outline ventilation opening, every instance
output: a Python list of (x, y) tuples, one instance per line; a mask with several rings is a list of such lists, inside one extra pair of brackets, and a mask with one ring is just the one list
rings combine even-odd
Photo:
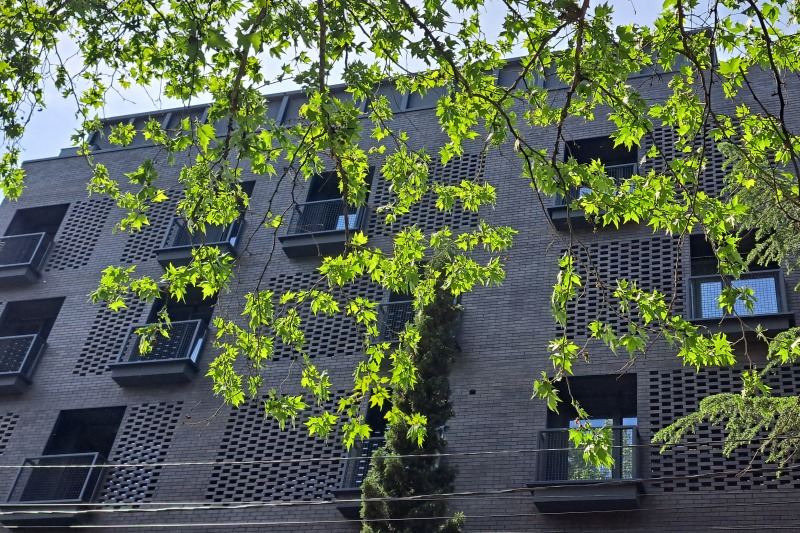
[(9, 337), (13, 336), (39, 334), (44, 340), (48, 337), (65, 299), (63, 298), (47, 299), (12, 302), (8, 303), (0, 321), (0, 337)]
[(61, 224), (70, 204), (61, 204), (59, 205), (21, 209), (17, 210), (5, 234), (7, 236), (22, 235), (34, 233), (45, 233), (52, 237), (56, 234)]

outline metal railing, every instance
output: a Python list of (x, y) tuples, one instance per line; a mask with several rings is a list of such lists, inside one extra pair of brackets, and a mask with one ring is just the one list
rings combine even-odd
[(638, 453), (639, 435), (637, 426), (614, 426), (610, 428), (613, 434), (613, 444), (612, 455), (615, 461), (612, 468), (587, 464), (583, 457), (583, 450), (574, 446), (568, 439), (570, 429), (551, 429), (539, 431), (539, 449), (536, 476), (536, 482), (569, 482), (596, 481), (616, 479), (639, 479), (638, 467), (639, 469)]
[[(638, 163), (630, 163), (619, 165), (605, 166), (605, 173), (614, 180), (617, 185), (630, 178), (638, 172)], [(570, 189), (566, 197), (561, 195), (557, 195), (555, 203), (556, 206), (566, 206), (571, 202), (584, 196), (591, 192), (591, 188), (587, 187), (578, 187)]]
[(780, 269), (772, 269), (745, 273), (738, 279), (723, 278), (719, 274), (690, 277), (690, 286), (691, 318), (698, 319), (723, 318), (724, 309), (719, 307), (719, 298), (723, 289), (728, 287), (739, 288), (746, 287), (752, 289), (755, 300), (753, 310), (749, 312), (742, 301), (737, 301), (734, 306), (735, 313), (740, 316), (766, 315), (783, 313), (787, 313), (787, 303), (783, 273)]
[(30, 265), (37, 269), (40, 266), (50, 242), (50, 236), (44, 232), (0, 237), (0, 268), (21, 265)]
[(348, 206), (348, 216), (344, 216), (344, 203), (341, 198), (296, 204), (292, 212), (286, 235), (309, 234), (330, 231), (341, 231), (347, 229), (351, 230), (360, 229), (365, 209)]
[(7, 503), (78, 503), (91, 501), (97, 488), (105, 460), (98, 452), (73, 454), (51, 455), (25, 459), (7, 499)]
[(342, 482), (342, 488), (357, 488), (361, 486), (369, 471), (372, 457), (376, 450), (385, 444), (385, 436), (373, 436), (373, 437), (356, 442), (353, 447), (351, 459), (346, 462), (345, 470)]
[(235, 246), (238, 238), (241, 226), (241, 220), (238, 219), (228, 226), (212, 225), (205, 225), (205, 233), (198, 231), (193, 233), (189, 231), (186, 221), (180, 218), (173, 218), (168, 228), (162, 245), (162, 249), (180, 248), (187, 247), (197, 247), (203, 245), (215, 245), (228, 242), (231, 246)]
[(197, 362), (205, 338), (206, 324), (200, 319), (184, 321), (172, 321), (169, 330), (169, 339), (158, 334), (153, 343), (151, 351), (142, 355), (139, 350), (140, 338), (136, 331), (144, 325), (131, 326), (117, 362), (122, 363), (142, 363), (182, 359), (186, 359)]
[(44, 342), (41, 336), (37, 334), (32, 334), (28, 335), (24, 335), (0, 337), (0, 374), (19, 374), (28, 379), (29, 379)]
[(378, 314), (379, 342), (395, 342), (399, 340), (400, 333), (405, 330), (406, 324), (414, 319), (414, 314), (413, 301), (410, 300), (406, 301), (401, 301), (385, 303), (378, 306)]

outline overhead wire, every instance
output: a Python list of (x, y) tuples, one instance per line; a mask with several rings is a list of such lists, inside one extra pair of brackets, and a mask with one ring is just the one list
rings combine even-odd
[[(245, 521), (146, 523), (110, 524), (77, 524), (69, 526), (37, 525), (7, 526), (11, 529), (59, 529), (63, 528), (78, 529), (127, 529), (155, 528), (248, 527), (352, 524), (356, 522), (370, 523), (383, 522), (416, 522), (446, 520), (453, 516), (436, 516), (434, 517), (415, 517), (368, 519), (351, 520), (347, 519)], [(695, 500), (693, 505), (654, 507), (642, 507), (630, 509), (597, 511), (581, 511), (518, 513), (470, 514), (465, 514), (464, 519), (471, 520), (510, 518), (532, 518), (553, 515), (588, 515), (651, 512), (667, 512), (710, 507), (721, 508), (716, 502)], [(796, 500), (781, 500), (779, 501), (746, 502), (726, 504), (723, 509), (740, 507), (796, 505)], [(710, 526), (709, 529), (725, 529), (748, 530), (759, 529), (759, 526)], [(771, 529), (796, 529), (797, 525), (789, 527), (777, 526)]]
[[(70, 464), (49, 465), (31, 464), (13, 465), (0, 463), (0, 469), (26, 469), (117, 468), (168, 467), (197, 466), (221, 466), (289, 464), (360, 461), (366, 457), (350, 454), (339, 456), (288, 458), (278, 459), (209, 460), (124, 463), (100, 463), (92, 465)], [(519, 454), (533, 454), (547, 452), (575, 451), (575, 447), (557, 447), (555, 448), (530, 448), (433, 453), (427, 454), (388, 454), (381, 457), (399, 459), (492, 456)], [(726, 444), (733, 442), (744, 444), (751, 444), (769, 440), (787, 440), (795, 437), (782, 437), (771, 439), (765, 437), (737, 441), (717, 439), (666, 446), (674, 451), (701, 452), (719, 450)], [(612, 445), (613, 449), (664, 448), (665, 444), (651, 443)], [(42, 456), (35, 459), (47, 458), (49, 456)]]
[[(17, 515), (41, 515), (106, 513), (126, 513), (135, 512), (142, 513), (241, 509), (256, 508), (341, 505), (345, 503), (414, 501), (427, 501), (444, 499), (453, 500), (492, 496), (502, 496), (535, 490), (536, 487), (512, 487), (512, 488), (477, 491), (470, 491), (397, 497), (344, 499), (309, 501), (271, 502), (233, 502), (215, 503), (201, 502), (197, 503), (150, 502), (151, 508), (138, 508), (145, 502), (111, 502), (74, 504), (52, 503), (36, 503), (32, 504), (9, 502), (5, 504), (14, 510), (0, 511), (0, 516)], [(679, 476), (663, 476), (655, 478), (624, 480), (619, 479), (582, 483), (583, 488), (614, 486), (716, 477), (724, 477), (741, 474), (741, 470), (720, 470)], [(575, 487), (573, 483), (565, 484), (546, 484), (546, 488)], [(585, 491), (581, 497), (604, 496), (602, 492), (594, 494)], [(770, 471), (777, 469), (765, 467), (757, 469), (750, 469), (749, 472)], [(796, 465), (783, 470), (793, 470), (800, 469), (800, 465)], [(159, 509), (154, 505), (163, 505)]]

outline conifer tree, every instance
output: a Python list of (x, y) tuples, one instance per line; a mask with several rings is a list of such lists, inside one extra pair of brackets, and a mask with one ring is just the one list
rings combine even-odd
[(436, 455), (444, 452), (446, 445), (445, 433), (446, 423), (454, 414), (450, 399), (449, 373), (451, 365), (460, 351), (454, 335), (458, 322), (460, 309), (449, 292), (437, 286), (435, 298), (415, 316), (415, 324), (420, 336), (413, 358), (418, 371), (418, 381), (412, 389), (394, 391), (392, 395), (393, 406), (406, 413), (419, 413), (427, 416), (427, 434), (421, 446), (409, 436), (406, 418), (390, 425), (386, 435), (386, 444), (373, 456), (370, 471), (362, 487), (362, 495), (365, 501), (362, 506), (362, 518), (366, 519), (362, 531), (366, 533), (391, 532), (457, 532), (462, 530), (464, 519), (460, 512), (445, 520), (418, 520), (424, 518), (447, 516), (448, 507), (446, 499), (405, 499), (413, 496), (442, 494), (452, 492), (456, 469)]

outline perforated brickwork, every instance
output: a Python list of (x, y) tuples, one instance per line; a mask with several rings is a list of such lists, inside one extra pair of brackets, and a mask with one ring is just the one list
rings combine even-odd
[(129, 235), (127, 241), (120, 258), (121, 263), (132, 263), (137, 264), (155, 258), (154, 250), (161, 247), (170, 222), (175, 215), (177, 203), (180, 199), (181, 192), (167, 189), (166, 194), (170, 200), (152, 205), (147, 212), (149, 225), (144, 227), (139, 231), (135, 231)]
[[(339, 487), (341, 464), (337, 461), (313, 461), (317, 459), (343, 456), (343, 449), (336, 439), (324, 440), (308, 436), (304, 423), (309, 415), (319, 415), (320, 409), (316, 408), (298, 418), (295, 429), (288, 427), (282, 431), (274, 420), (265, 421), (262, 402), (252, 402), (246, 406), (231, 411), (217, 457), (217, 462), (264, 461), (263, 463), (241, 464), (222, 464), (214, 467), (206, 494), (207, 499), (219, 502), (227, 501), (309, 500), (330, 498), (329, 489)], [(332, 400), (324, 405), (324, 409), (331, 409), (339, 397), (344, 395), (346, 391), (338, 391)]]
[[(416, 224), (424, 233), (430, 233), (446, 225), (455, 231), (467, 230), (477, 226), (479, 218), (477, 213), (463, 211), (461, 207), (457, 204), (451, 212), (437, 210), (435, 203), (435, 195), (431, 193), (424, 196), (422, 200), (411, 208), (409, 213), (398, 218), (396, 224), (401, 227)], [(485, 159), (483, 154), (467, 154), (460, 158), (451, 160), (445, 167), (437, 164), (430, 166), (429, 182), (448, 185), (458, 185), (463, 180), (483, 180), (484, 176)], [(395, 195), (389, 189), (389, 184), (385, 180), (376, 178), (373, 184), (370, 199), (370, 205), (377, 207), (389, 204), (395, 199)], [(383, 230), (383, 221), (379, 215), (374, 215), (374, 209), (368, 225), (368, 234), (373, 235)]]
[(19, 419), (19, 415), (8, 412), (0, 416), (0, 456), (2, 456), (10, 440)]
[(60, 271), (79, 268), (88, 264), (92, 253), (102, 233), (106, 221), (115, 203), (109, 198), (93, 198), (87, 200), (79, 201), (72, 204), (58, 233), (45, 270), (50, 271)]
[[(652, 146), (654, 140), (661, 153), (654, 158), (647, 160), (642, 168), (642, 175), (654, 169), (658, 174), (668, 171), (668, 162), (680, 157), (681, 153), (675, 147), (676, 136), (672, 128), (660, 127), (653, 130), (652, 139), (648, 136), (645, 138), (644, 153)], [(702, 146), (707, 162), (701, 176), (701, 184), (699, 188), (708, 194), (713, 195), (719, 194), (725, 186), (723, 166), (725, 157), (717, 148), (717, 143), (707, 136), (703, 141)], [(699, 148), (701, 144), (699, 137), (695, 143), (695, 148)]]
[(139, 405), (130, 407), (124, 422), (118, 433), (115, 445), (109, 458), (112, 464), (127, 465), (116, 467), (109, 467), (101, 494), (101, 502), (139, 502), (148, 501), (153, 498), (156, 484), (162, 468), (155, 465), (164, 461), (170, 444), (179, 421), (183, 402)]
[(618, 308), (618, 301), (612, 296), (618, 279), (636, 280), (639, 287), (647, 291), (657, 290), (667, 295), (668, 301), (672, 294), (677, 294), (673, 307), (676, 313), (682, 312), (683, 288), (680, 283), (674, 288), (675, 271), (680, 268), (676, 246), (678, 241), (667, 236), (623, 241), (612, 241), (593, 244), (577, 250), (578, 262), (577, 269), (583, 280), (582, 287), (577, 299), (568, 304), (569, 320), (566, 330), (569, 339), (586, 338), (589, 324), (595, 320), (600, 320), (617, 328), (627, 329), (626, 320), (613, 311)]
[[(753, 462), (751, 470), (741, 475), (751, 464), (758, 444), (739, 448), (727, 460), (720, 451), (723, 429), (703, 424), (696, 433), (685, 438), (686, 444), (662, 455), (657, 447), (650, 448), (651, 478), (670, 478), (654, 485), (654, 489), (666, 492), (712, 490), (716, 491), (769, 489), (774, 488), (800, 488), (800, 472), (790, 470), (783, 473), (779, 479), (775, 477), (773, 468), (766, 465), (769, 471), (760, 471), (765, 465), (760, 459)], [(696, 410), (701, 399), (709, 395), (735, 391), (740, 385), (740, 369), (723, 368), (696, 372), (692, 369), (681, 369), (663, 372), (653, 371), (649, 373), (649, 415), (653, 429), (659, 429)], [(800, 366), (781, 368), (764, 382), (778, 394), (789, 395), (800, 393)], [(730, 472), (726, 475), (702, 477), (693, 477), (700, 473), (713, 472)], [(697, 442), (714, 444), (710, 446), (697, 446)]]
[(73, 374), (84, 376), (91, 374), (100, 375), (105, 371), (108, 364), (116, 360), (119, 355), (126, 335), (130, 327), (140, 321), (146, 304), (137, 300), (128, 303), (128, 307), (116, 312), (104, 307), (99, 309), (89, 330), (89, 334), (76, 363)]
[[(321, 314), (313, 315), (309, 305), (305, 304), (298, 309), (301, 320), (301, 328), (306, 337), (306, 349), (310, 357), (320, 357), (347, 356), (363, 352), (363, 329), (356, 324), (354, 318), (338, 314), (331, 317)], [(268, 285), (278, 296), (287, 291), (308, 290), (320, 276), (314, 272), (276, 276), (268, 280)], [(342, 310), (347, 299), (359, 296), (375, 301), (380, 301), (383, 289), (364, 278), (347, 287), (346, 292), (336, 296)], [(274, 359), (276, 360), (297, 355), (296, 350), (278, 340), (275, 344)]]

